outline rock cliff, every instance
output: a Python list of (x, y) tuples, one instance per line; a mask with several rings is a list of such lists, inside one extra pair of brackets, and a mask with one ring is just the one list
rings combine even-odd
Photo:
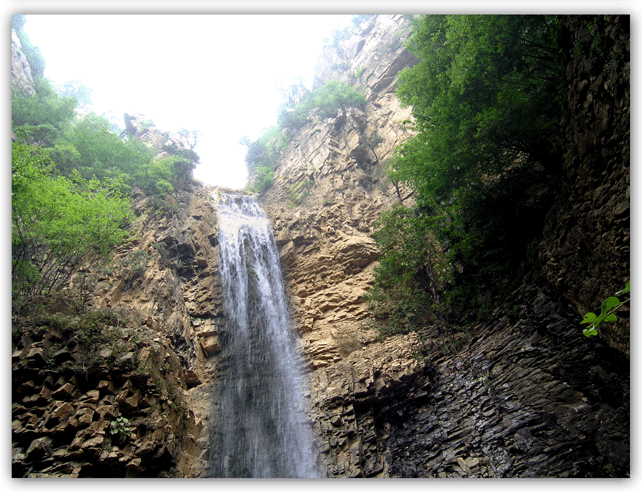
[[(560, 197), (548, 213), (540, 253), (547, 279), (569, 298), (581, 312), (596, 311), (603, 300), (622, 288), (630, 275), (630, 22), (629, 16), (608, 16), (604, 17), (571, 17), (564, 25), (566, 42), (565, 51), (569, 53), (582, 53), (583, 57), (569, 57), (566, 75), (569, 87), (567, 98), (569, 112), (566, 124), (566, 152), (563, 163)], [(610, 345), (629, 356), (629, 321), (627, 315), (622, 321), (604, 327), (601, 335)]]
[(35, 91), (33, 78), (30, 66), (22, 49), (20, 41), (16, 32), (12, 28), (12, 69), (11, 73), (12, 81), (12, 89), (14, 89), (25, 95), (34, 95)]
[[(401, 122), (410, 117), (410, 110), (400, 107), (394, 94), (398, 70), (415, 62), (395, 41), (408, 34), (408, 21), (401, 16), (375, 16), (327, 47), (319, 60), (315, 85), (334, 79), (365, 84), (369, 101), (363, 111), (351, 109), (344, 119), (332, 118), (301, 128), (275, 171), (275, 185), (261, 196), (274, 222), (275, 233), (309, 365), (311, 419), (314, 424), (324, 467), (329, 477), (470, 477), (587, 476), (627, 475), (629, 464), (629, 430), (628, 333), (617, 330), (602, 341), (585, 341), (578, 324), (581, 318), (577, 310), (597, 309), (613, 278), (628, 279), (628, 19), (615, 17), (604, 20), (608, 51), (583, 62), (569, 54), (568, 68), (570, 117), (567, 123), (569, 151), (564, 160), (565, 182), (548, 214), (540, 251), (545, 274), (558, 291), (545, 285), (525, 285), (514, 293), (512, 303), (499, 307), (487, 322), (469, 329), (477, 335), (456, 352), (439, 340), (422, 340), (413, 334), (380, 342), (361, 322), (369, 316), (362, 297), (372, 283), (377, 250), (371, 237), (373, 222), (381, 211), (396, 201), (412, 201), (412, 197), (385, 180), (384, 164), (394, 146), (408, 135)], [(593, 42), (577, 18), (566, 18), (563, 26), (569, 45)], [(584, 229), (591, 225), (596, 242), (588, 256)], [(365, 136), (378, 135), (372, 148), (363, 145)]]
[[(628, 476), (630, 464), (628, 326), (626, 322), (597, 340), (583, 338), (578, 309), (596, 309), (614, 279), (628, 279), (629, 202), (629, 20), (625, 17), (603, 18), (599, 27), (609, 41), (586, 62), (572, 56), (574, 44), (595, 46), (585, 25), (572, 18), (564, 19), (564, 35), (567, 41), (570, 114), (566, 123), (570, 151), (564, 158), (563, 183), (547, 216), (540, 252), (545, 278), (521, 287), (485, 321), (469, 328), (473, 337), (447, 342), (411, 334), (382, 340), (367, 327), (368, 311), (362, 297), (372, 283), (378, 252), (371, 236), (378, 213), (396, 202), (412, 203), (412, 194), (385, 179), (385, 163), (395, 146), (409, 135), (402, 122), (412, 116), (394, 97), (398, 70), (416, 63), (402, 45), (410, 33), (410, 20), (401, 15), (369, 17), (326, 47), (319, 59), (315, 85), (334, 79), (364, 85), (368, 99), (364, 110), (350, 109), (344, 118), (330, 118), (304, 126), (295, 135), (275, 171), (275, 184), (260, 197), (271, 220), (307, 365), (309, 418), (315, 433), (321, 467), (328, 477), (501, 477)], [(116, 263), (138, 258), (143, 268), (105, 272), (88, 301), (107, 315), (101, 323), (123, 343), (112, 343), (111, 353), (93, 352), (91, 369), (79, 371), (79, 342), (47, 316), (36, 322), (14, 318), (14, 327), (29, 322), (33, 326), (13, 341), (12, 438), (14, 476), (206, 476), (210, 429), (217, 405), (213, 390), (218, 378), (219, 328), (225, 322), (218, 269), (217, 219), (210, 198), (216, 191), (194, 185), (158, 205), (141, 194), (134, 196), (137, 236), (116, 252)], [(128, 132), (163, 153), (184, 146), (181, 137), (144, 126), (142, 115), (126, 117)], [(51, 300), (44, 304), (46, 313), (74, 313)], [(590, 249), (584, 234), (587, 230), (594, 231)], [(67, 360), (68, 369), (51, 369)]]

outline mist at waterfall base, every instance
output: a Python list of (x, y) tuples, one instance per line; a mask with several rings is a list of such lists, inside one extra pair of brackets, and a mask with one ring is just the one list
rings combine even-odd
[(221, 381), (218, 390), (218, 410), (213, 419), (211, 450), (211, 476), (221, 478), (314, 478), (319, 476), (309, 427), (306, 422), (303, 392), (302, 359), (297, 349), (296, 331), (290, 317), (288, 304), (282, 281), (278, 252), (269, 220), (253, 196), (222, 194), (217, 203), (220, 268), (227, 320), (220, 333), (222, 353), (220, 361)]

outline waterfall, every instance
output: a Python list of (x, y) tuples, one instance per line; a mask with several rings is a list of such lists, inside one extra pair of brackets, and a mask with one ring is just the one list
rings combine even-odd
[(291, 478), (312, 478), (318, 476), (310, 431), (306, 422), (301, 367), (302, 361), (297, 349), (296, 333), (290, 315), (280, 269), (278, 252), (269, 220), (255, 199), (249, 196), (226, 194), (221, 196), (218, 206), (220, 265), (228, 321), (221, 333), (221, 378), (218, 415), (212, 446), (212, 474), (216, 477)]

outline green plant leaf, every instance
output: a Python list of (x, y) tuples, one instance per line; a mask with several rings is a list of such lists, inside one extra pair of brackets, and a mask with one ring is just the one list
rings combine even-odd
[(580, 324), (592, 323), (596, 321), (597, 317), (594, 313), (590, 312), (586, 314), (583, 320)]
[(622, 304), (622, 302), (616, 297), (609, 297), (603, 302), (601, 306), (601, 310), (602, 314), (607, 313), (610, 308), (618, 306)]

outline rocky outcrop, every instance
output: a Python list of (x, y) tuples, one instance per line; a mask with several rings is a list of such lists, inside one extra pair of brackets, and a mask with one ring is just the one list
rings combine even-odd
[[(566, 139), (560, 197), (548, 214), (543, 242), (540, 246), (543, 267), (548, 280), (573, 301), (581, 312), (598, 311), (603, 300), (623, 288), (630, 274), (630, 16), (574, 16), (564, 19), (565, 50), (570, 56), (565, 77), (569, 88), (567, 99), (569, 114), (565, 127)], [(600, 336), (629, 357), (629, 320), (626, 311), (622, 322), (600, 325)]]
[(166, 157), (181, 150), (191, 150), (192, 147), (188, 139), (183, 135), (174, 131), (164, 131), (156, 127), (146, 116), (139, 113), (131, 114), (124, 113), (124, 120), (127, 133), (141, 142), (149, 148), (157, 151), (159, 157)]
[[(276, 239), (307, 356), (311, 368), (324, 367), (339, 360), (348, 347), (368, 342), (375, 336), (374, 332), (361, 330), (361, 321), (368, 315), (363, 296), (373, 282), (372, 269), (378, 255), (372, 236), (374, 221), (382, 211), (401, 199), (408, 200), (409, 191), (396, 188), (385, 176), (385, 163), (394, 147), (408, 137), (409, 133), (402, 123), (412, 116), (409, 108), (402, 108), (394, 93), (398, 70), (415, 62), (401, 44), (390, 47), (391, 40), (406, 39), (410, 22), (401, 16), (374, 16), (332, 48), (327, 48), (319, 61), (316, 84), (337, 78), (354, 84), (344, 63), (357, 52), (361, 76), (368, 89), (368, 101), (364, 109), (350, 108), (343, 118), (335, 117), (307, 124), (294, 135), (286, 153), (275, 170), (275, 184), (261, 197), (267, 212), (273, 220)], [(377, 83), (382, 74), (392, 78), (385, 84)]]
[(23, 53), (18, 35), (16, 34), (15, 30), (12, 30), (12, 61), (11, 66), (12, 88), (24, 95), (35, 95), (35, 88), (31, 68), (24, 53)]
[[(13, 386), (14, 390), (13, 423), (14, 476), (159, 476), (192, 477), (201, 475), (207, 461), (209, 420), (213, 404), (211, 387), (216, 377), (216, 359), (219, 351), (218, 328), (222, 322), (215, 211), (210, 200), (210, 190), (196, 189), (175, 194), (174, 209), (154, 209), (143, 195), (134, 196), (134, 210), (139, 216), (133, 239), (115, 253), (112, 272), (104, 272), (87, 302), (99, 312), (118, 313), (119, 326), (113, 327), (115, 337), (130, 341), (127, 353), (116, 359), (112, 355), (117, 352), (107, 347), (97, 355), (104, 359), (85, 373), (60, 370), (60, 363), (74, 358), (66, 348), (52, 353), (50, 341), (27, 338), (14, 344)], [(69, 419), (60, 419), (58, 415), (63, 409)], [(73, 367), (84, 364), (81, 357)]]
[(629, 472), (629, 388), (627, 369), (617, 355), (604, 344), (594, 344), (582, 338), (578, 313), (544, 286), (524, 286), (514, 293), (511, 302), (499, 307), (488, 322), (471, 328), (474, 338), (458, 353), (450, 355), (439, 346), (440, 340), (420, 340), (416, 334), (395, 337), (357, 350), (341, 361), (313, 372), (310, 377), (312, 415), (323, 461), (330, 477), (547, 477), (624, 476)]
[[(412, 115), (394, 96), (398, 70), (415, 62), (398, 42), (408, 36), (409, 21), (402, 16), (373, 16), (326, 49), (320, 61), (316, 85), (337, 77), (345, 82), (357, 80), (368, 89), (366, 108), (304, 126), (293, 138), (275, 173), (275, 185), (260, 197), (272, 221), (307, 367), (309, 419), (315, 434), (322, 467), (328, 477), (549, 477), (628, 476), (630, 464), (628, 334), (621, 328), (587, 340), (582, 334), (579, 310), (595, 310), (613, 278), (627, 278), (629, 225), (628, 26), (625, 17), (600, 18), (598, 25), (605, 45), (588, 62), (568, 61), (571, 113), (568, 120), (569, 152), (565, 159), (561, 193), (548, 215), (540, 251), (547, 284), (523, 285), (484, 322), (468, 326), (458, 340), (412, 334), (381, 340), (367, 326), (368, 311), (362, 297), (372, 283), (378, 253), (371, 235), (379, 213), (397, 201), (412, 202), (412, 194), (386, 180), (384, 168), (393, 148), (409, 135), (402, 122)], [(90, 302), (94, 308), (118, 312), (122, 322), (111, 322), (107, 330), (125, 343), (127, 350), (97, 351), (90, 370), (77, 370), (81, 361), (72, 344), (61, 346), (55, 335), (28, 328), (13, 337), (13, 476), (203, 476), (207, 466), (214, 388), (218, 377), (219, 331), (224, 321), (218, 265), (217, 220), (208, 189), (194, 187), (159, 200), (135, 195), (136, 236), (115, 253), (116, 266), (137, 263), (140, 268), (116, 268), (100, 277)], [(143, 116), (127, 117), (129, 134), (159, 151), (187, 149), (180, 138), (143, 125)], [(591, 31), (571, 17), (565, 23), (569, 46), (598, 50)], [(595, 230), (589, 249), (585, 231)], [(65, 371), (51, 366), (68, 362)]]
[[(609, 343), (583, 337), (578, 309), (596, 309), (600, 303), (588, 306), (588, 291), (606, 295), (607, 275), (599, 256), (615, 253), (617, 268), (607, 270), (628, 279), (628, 221), (628, 190), (628, 78), (619, 82), (598, 73), (596, 62), (587, 67), (571, 59), (567, 73), (573, 89), (569, 96), (582, 115), (569, 119), (569, 137), (575, 149), (585, 155), (587, 170), (578, 165), (577, 152), (565, 156), (565, 172), (570, 178), (547, 217), (541, 249), (545, 275), (560, 291), (545, 285), (524, 285), (483, 324), (468, 327), (454, 347), (440, 339), (420, 340), (415, 334), (379, 342), (372, 330), (365, 329), (368, 313), (362, 297), (373, 281), (377, 252), (371, 237), (375, 218), (395, 201), (412, 202), (412, 195), (385, 180), (384, 163), (396, 144), (409, 136), (401, 122), (410, 117), (410, 111), (400, 107), (394, 92), (397, 69), (415, 62), (402, 51), (390, 50), (387, 42), (369, 45), (367, 38), (383, 25), (403, 32), (405, 21), (401, 16), (375, 16), (327, 49), (320, 59), (316, 85), (337, 77), (347, 83), (366, 73), (368, 102), (364, 110), (351, 109), (345, 116), (308, 124), (297, 133), (275, 171), (275, 184), (262, 197), (273, 223), (308, 366), (310, 417), (316, 432), (323, 466), (330, 477), (472, 477), (627, 476), (629, 472), (629, 390), (627, 350), (623, 350), (628, 333), (606, 338)], [(615, 52), (609, 77), (623, 70), (628, 74), (628, 42), (621, 32), (623, 20), (611, 19), (605, 46)], [(580, 259), (578, 244), (583, 236), (578, 222), (601, 216), (594, 254)], [(595, 101), (605, 91), (612, 91), (610, 102)], [(596, 170), (591, 162), (596, 158), (609, 160)], [(622, 231), (617, 232), (608, 221), (612, 214)], [(601, 126), (602, 136), (595, 140), (594, 125)], [(619, 155), (627, 165), (614, 169)]]
[(92, 349), (83, 346), (82, 336), (88, 336), (96, 317), (81, 316), (79, 325), (59, 315), (41, 318), (40, 323), (31, 320), (32, 327), (24, 327), (24, 320), (14, 320), (14, 328), (23, 327), (12, 354), (13, 371), (12, 376), (12, 476), (17, 477), (149, 477), (177, 475), (181, 455), (198, 446), (195, 437), (202, 431), (192, 412), (186, 407), (184, 395), (185, 379), (181, 363), (167, 338), (144, 327), (126, 324), (114, 311), (99, 311), (112, 322), (99, 325), (103, 335), (113, 340)]
[(206, 465), (208, 448), (208, 424), (214, 403), (212, 385), (216, 383), (219, 346), (219, 329), (225, 318), (222, 308), (222, 290), (218, 267), (217, 219), (211, 200), (212, 189), (196, 188), (191, 191), (177, 194), (175, 209), (167, 213), (159, 213), (148, 207), (148, 198), (140, 196), (134, 207), (139, 216), (139, 237), (117, 253), (119, 258), (125, 258), (134, 251), (145, 251), (149, 258), (143, 275), (135, 279), (123, 278), (107, 279), (96, 286), (95, 299), (100, 306), (113, 308), (117, 306), (126, 308), (136, 320), (154, 332), (162, 334), (170, 340), (185, 372), (185, 396), (188, 407), (195, 413), (195, 421), (202, 433), (194, 436), (197, 443), (185, 457), (185, 466), (179, 466), (179, 476), (199, 476)]
[(348, 84), (357, 84), (366, 88), (368, 96), (374, 96), (378, 99), (381, 95), (395, 92), (398, 72), (405, 67), (414, 65), (417, 61), (412, 54), (405, 49), (405, 44), (412, 32), (410, 15), (373, 15), (361, 20), (358, 25), (347, 27), (332, 43), (325, 46), (323, 52), (319, 55), (312, 87), (318, 87), (333, 79), (337, 79)]

